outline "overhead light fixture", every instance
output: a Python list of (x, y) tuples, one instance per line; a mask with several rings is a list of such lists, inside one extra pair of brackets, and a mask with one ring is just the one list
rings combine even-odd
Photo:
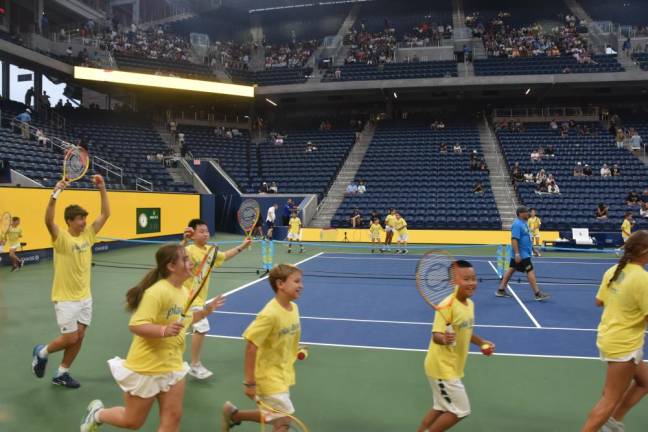
[(525, 95), (529, 95), (531, 91), (531, 88), (529, 88), (525, 91)]
[(278, 107), (277, 103), (276, 103), (272, 100), (268, 98), (265, 98), (266, 101), (272, 105), (276, 107), (277, 105)]

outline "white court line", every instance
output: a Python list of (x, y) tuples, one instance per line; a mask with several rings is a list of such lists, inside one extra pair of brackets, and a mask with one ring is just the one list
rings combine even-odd
[[(542, 327), (539, 323), (524, 304), (523, 303), (509, 284), (507, 284), (507, 287), (520, 306), (525, 312), (530, 319), (534, 324), (536, 327), (540, 328)], [(496, 274), (498, 274), (497, 269), (490, 260), (488, 263)]]
[[(259, 282), (268, 278), (267, 274), (266, 276), (252, 281), (236, 288), (226, 292), (226, 293), (222, 294), (223, 297), (226, 297), (237, 292), (249, 287)], [(323, 254), (323, 252), (319, 253), (298, 262), (293, 265), (297, 266), (302, 264)], [(214, 299), (213, 298), (206, 301), (208, 302)]]
[[(401, 321), (387, 320), (354, 319), (352, 318), (325, 317), (307, 316), (300, 316), (300, 319), (310, 320), (333, 321), (364, 323), (406, 325), (425, 326), (432, 327), (432, 322)], [(592, 332), (596, 332), (596, 329), (557, 327), (543, 327), (527, 326), (505, 325), (475, 324), (474, 327), (483, 328), (521, 329), (524, 330), (542, 330), (565, 331)], [(216, 314), (250, 316), (256, 316), (258, 313), (228, 311), (224, 311), (216, 310), (215, 313)]]
[[(573, 286), (591, 286), (598, 287), (600, 284), (596, 282), (591, 282), (571, 283), (561, 282), (557, 281), (553, 282), (538, 281), (537, 284), (540, 285), (550, 285)], [(516, 282), (509, 281), (509, 284), (525, 285), (529, 285), (529, 282), (518, 281)]]
[[(306, 345), (330, 347), (353, 348), (357, 349), (380, 350), (406, 352), (428, 352), (428, 349), (406, 348), (401, 348), (377, 346), (354, 345), (344, 344), (323, 343), (317, 342), (300, 341), (300, 343)], [(600, 357), (578, 356), (550, 355), (530, 354), (506, 353), (496, 353), (492, 356), (510, 357), (531, 358), (560, 359), (596, 360), (600, 361)], [(223, 339), (242, 340), (243, 338), (239, 336), (231, 336), (212, 334), (207, 334), (207, 337), (218, 338)], [(468, 352), (472, 355), (482, 355), (481, 353), (475, 352)], [(643, 361), (648, 363), (648, 359)]]
[[(321, 256), (320, 259), (328, 259), (335, 260), (333, 259), (352, 260), (382, 260), (405, 261), (417, 261), (421, 258), (379, 256), (374, 256), (367, 254), (363, 257), (353, 256), (354, 254), (335, 253), (335, 254), (344, 255), (346, 256)], [(536, 257), (533, 262), (547, 264), (572, 264), (595, 265), (604, 265), (610, 263), (604, 262), (571, 261), (549, 261), (546, 259)], [(471, 262), (490, 262), (492, 259), (481, 257), (477, 257), (459, 254), (458, 256), (469, 258)], [(334, 254), (334, 252), (322, 252), (328, 254)], [(603, 258), (593, 258), (596, 259), (605, 259)]]

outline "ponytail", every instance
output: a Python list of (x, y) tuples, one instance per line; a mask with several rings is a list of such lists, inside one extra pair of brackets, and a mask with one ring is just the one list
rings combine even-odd
[(151, 269), (136, 286), (128, 290), (126, 297), (126, 310), (133, 313), (138, 307), (144, 295), (145, 291), (161, 279), (167, 278), (170, 273), (167, 265), (176, 261), (182, 247), (176, 244), (162, 246), (156, 253), (156, 268)]
[(611, 284), (618, 279), (626, 265), (641, 258), (645, 257), (648, 253), (648, 231), (640, 230), (634, 233), (628, 238), (623, 247), (624, 251), (623, 255), (622, 255), (612, 277), (608, 282), (607, 287), (610, 288)]

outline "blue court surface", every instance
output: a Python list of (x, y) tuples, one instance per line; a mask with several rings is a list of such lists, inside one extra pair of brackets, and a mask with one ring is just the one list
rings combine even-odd
[[(302, 343), (307, 344), (342, 346), (376, 349), (426, 351), (429, 343), (434, 312), (419, 295), (413, 278), (419, 257), (414, 255), (389, 255), (320, 253), (298, 263), (304, 272), (304, 289), (298, 302), (302, 321)], [(551, 300), (537, 303), (523, 274), (516, 273), (509, 287), (515, 298), (496, 298), (494, 293), (498, 285), (495, 260), (485, 257), (460, 257), (472, 261), (480, 281), (474, 298), (476, 320), (475, 333), (496, 343), (498, 355), (542, 357), (599, 358), (595, 340), (601, 309), (596, 307), (594, 301), (599, 282), (604, 272), (617, 261), (609, 259), (551, 258), (535, 258), (534, 263), (541, 289), (551, 294)], [(256, 313), (274, 296), (266, 277), (228, 292), (226, 306), (210, 316), (211, 337), (239, 338)]]

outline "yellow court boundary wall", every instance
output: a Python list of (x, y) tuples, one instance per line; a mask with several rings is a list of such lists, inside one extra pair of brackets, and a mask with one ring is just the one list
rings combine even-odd
[[(416, 243), (429, 244), (509, 244), (511, 237), (510, 231), (494, 230), (420, 230), (408, 229), (408, 243), (412, 244)], [(302, 240), (313, 242), (345, 242), (345, 232), (348, 242), (359, 242), (366, 243), (370, 242), (369, 229), (364, 229), (342, 228), (332, 229), (304, 228), (302, 231)], [(546, 231), (541, 233), (541, 241), (551, 241), (559, 238), (559, 233), (556, 231)], [(385, 233), (381, 232), (381, 242), (384, 241)], [(394, 234), (393, 243), (397, 242), (397, 234)]]
[[(122, 239), (132, 239), (163, 236), (182, 233), (188, 221), (200, 216), (200, 196), (195, 194), (108, 191), (111, 216), (101, 231), (99, 236)], [(23, 230), (23, 242), (27, 243), (25, 250), (45, 249), (51, 247), (50, 237), (44, 223), (45, 210), (52, 191), (44, 188), (0, 187), (0, 214), (6, 211), (21, 218), (21, 226)], [(88, 211), (88, 223), (92, 222), (100, 213), (100, 193), (96, 190), (66, 190), (60, 196), (57, 203), (55, 221), (62, 229), (66, 226), (63, 216), (64, 209), (71, 204), (78, 204)], [(161, 224), (159, 233), (136, 234), (136, 208), (161, 208)]]

